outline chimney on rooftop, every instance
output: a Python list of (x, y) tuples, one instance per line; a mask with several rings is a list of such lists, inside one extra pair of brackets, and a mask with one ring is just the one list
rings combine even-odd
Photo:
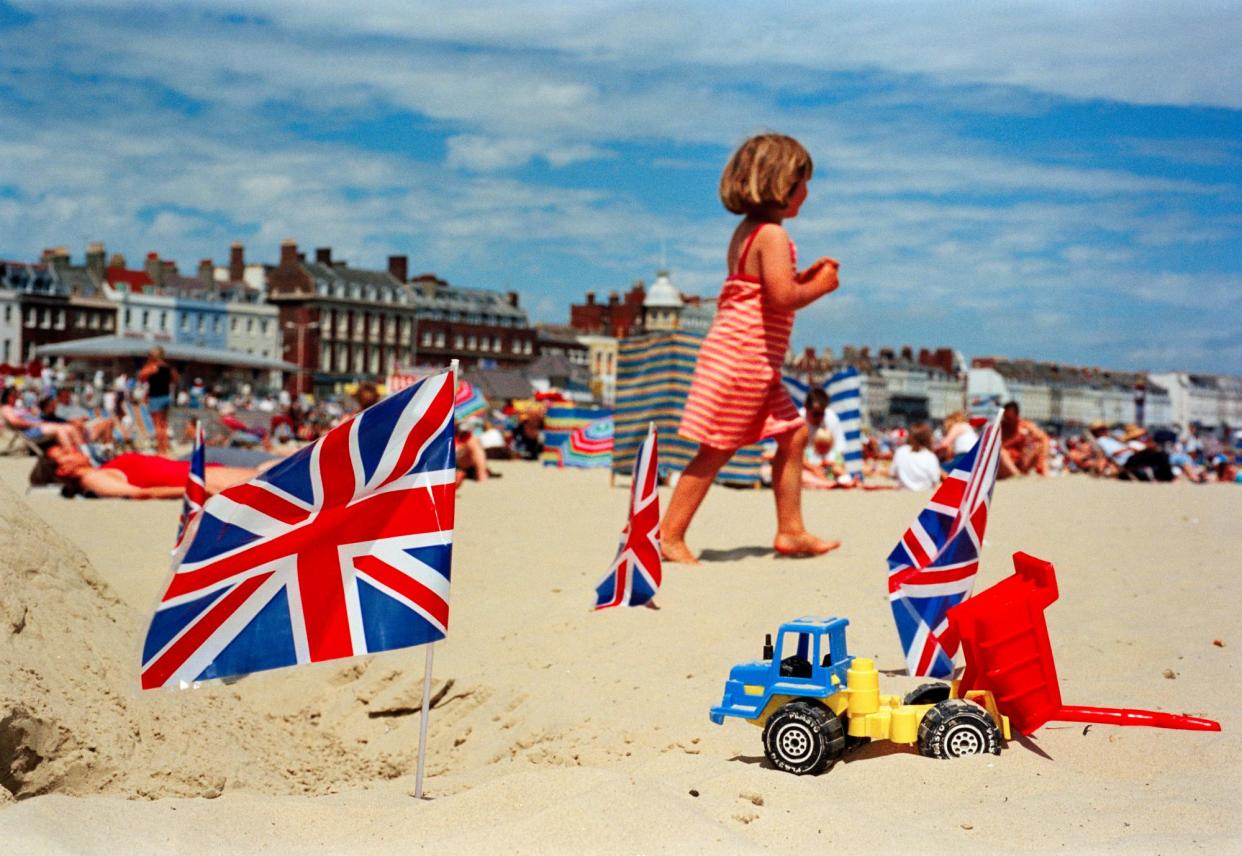
[(507, 294), (509, 305), (515, 308), (519, 307), (519, 294), (515, 291), (508, 291)]
[(245, 266), (244, 259), (244, 247), (241, 241), (234, 241), (231, 245), (230, 250), (229, 273), (229, 280), (233, 282), (242, 281), (244, 277)]
[(908, 345), (906, 345), (901, 348), (900, 354), (902, 359), (908, 362), (914, 362), (912, 347)]
[(157, 252), (149, 252), (146, 257), (144, 268), (145, 272), (155, 285), (159, 285), (162, 281), (162, 267)]
[(203, 259), (199, 261), (198, 272), (198, 278), (205, 289), (210, 290), (214, 288), (214, 266), (211, 259)]
[(586, 291), (586, 303), (589, 307), (595, 305), (596, 296), (594, 291)]
[(321, 247), (316, 249), (315, 255), (315, 259), (317, 263), (327, 266), (332, 266), (332, 255), (330, 247)]
[(298, 265), (300, 256), (299, 255), (296, 241), (289, 239), (282, 240), (280, 251), (280, 262), (279, 266), (282, 268), (292, 268)]
[(86, 252), (86, 266), (89, 276), (97, 288), (105, 281), (105, 248), (103, 242), (92, 242), (87, 245)]
[(161, 260), (161, 268), (162, 276), (175, 275), (179, 272), (175, 261), (171, 260)]
[(388, 273), (402, 283), (408, 282), (408, 257), (404, 255), (390, 255), (388, 258)]

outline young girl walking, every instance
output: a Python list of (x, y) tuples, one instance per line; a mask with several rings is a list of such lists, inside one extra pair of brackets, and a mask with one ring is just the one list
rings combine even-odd
[(778, 526), (773, 547), (778, 556), (810, 556), (823, 554), (839, 546), (839, 542), (823, 540), (806, 531), (801, 511), (801, 471), (808, 429), (781, 382), (781, 372), (796, 311), (838, 288), (838, 262), (822, 257), (803, 271), (797, 271), (795, 248), (781, 224), (799, 213), (813, 170), (812, 159), (800, 143), (785, 135), (765, 134), (748, 139), (729, 160), (721, 177), (720, 197), (727, 210), (745, 216), (733, 233), (727, 256), (729, 274), (719, 297), (715, 321), (701, 348), (678, 434), (700, 443), (699, 450), (680, 476), (661, 526), (661, 546), (665, 561), (699, 563), (684, 541), (687, 528), (717, 474), (739, 448), (768, 437), (775, 438), (778, 447), (771, 465)]

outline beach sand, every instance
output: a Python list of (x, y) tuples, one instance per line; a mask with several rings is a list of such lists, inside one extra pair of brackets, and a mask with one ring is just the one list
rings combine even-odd
[[(864, 746), (818, 778), (774, 771), (763, 759), (759, 729), (736, 720), (717, 727), (707, 721), (731, 664), (759, 657), (764, 634), (805, 613), (848, 617), (850, 651), (894, 672), (903, 667), (884, 587), (885, 557), (926, 498), (901, 491), (806, 493), (806, 518), (816, 533), (845, 541), (839, 552), (814, 560), (775, 560), (770, 553), (774, 516), (769, 492), (714, 488), (689, 536), (707, 561), (700, 567), (666, 566), (660, 608), (591, 612), (592, 590), (612, 559), (628, 496), (601, 471), (558, 471), (528, 464), (500, 464), (501, 480), (464, 486), (458, 498), (450, 636), (437, 646), (425, 802), (412, 799), (424, 648), (172, 691), (140, 694), (136, 688), (141, 639), (166, 579), (179, 502), (69, 501), (44, 492), (23, 495), (30, 459), (0, 459), (0, 849), (6, 852), (603, 852), (802, 851), (836, 845), (852, 850), (1135, 852), (1235, 851), (1242, 838), (1242, 719), (1237, 710), (1242, 688), (1242, 491), (1228, 485), (1139, 485), (1074, 477), (998, 484), (977, 591), (1010, 574), (1012, 552), (1022, 549), (1056, 564), (1061, 597), (1047, 612), (1065, 702), (1165, 710), (1218, 718), (1222, 734), (1053, 723), (995, 755), (942, 762), (887, 743)], [(922, 681), (897, 674), (882, 677), (882, 692), (903, 693)]]

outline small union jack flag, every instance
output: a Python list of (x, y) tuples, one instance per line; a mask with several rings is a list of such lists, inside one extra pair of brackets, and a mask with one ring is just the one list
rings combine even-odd
[(443, 638), (447, 627), (455, 480), (453, 372), (428, 378), (380, 402), (251, 481), (223, 491), (206, 502), (191, 541), (154, 616), (145, 641), (141, 677), (142, 688), (187, 685), (191, 682), (412, 646)]
[(178, 525), (177, 535), (173, 550), (174, 557), (178, 558), (183, 546), (189, 546), (186, 537), (192, 525), (202, 511), (207, 498), (205, 482), (205, 437), (201, 422), (196, 421), (195, 441), (191, 455), (181, 513)]
[(606, 576), (597, 588), (596, 610), (624, 605), (641, 606), (651, 601), (659, 587), (662, 575), (661, 557), (659, 545), (659, 520), (657, 434), (653, 422), (647, 436), (637, 452), (632, 483), (629, 519), (622, 533), (616, 557)]
[(999, 413), (984, 429), (978, 441), (944, 481), (888, 557), (888, 586), (890, 602), (910, 675), (945, 677), (952, 674), (959, 641), (950, 631), (946, 611), (970, 596), (977, 573), (1000, 450)]

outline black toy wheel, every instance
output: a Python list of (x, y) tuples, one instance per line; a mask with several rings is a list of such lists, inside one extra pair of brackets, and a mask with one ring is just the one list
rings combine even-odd
[(920, 725), (918, 737), (919, 750), (922, 754), (932, 758), (945, 759), (988, 753), (999, 754), (1001, 739), (999, 729), (985, 710), (974, 703), (961, 699), (949, 699), (938, 703), (926, 713)]
[(940, 682), (932, 682), (923, 684), (906, 694), (903, 700), (904, 704), (910, 705), (919, 704), (933, 704), (947, 700), (950, 695), (951, 687), (947, 684)]
[(778, 769), (799, 775), (819, 773), (836, 761), (845, 751), (845, 737), (842, 722), (834, 713), (814, 703), (795, 701), (786, 704), (770, 717), (764, 729), (763, 740), (766, 758)]

